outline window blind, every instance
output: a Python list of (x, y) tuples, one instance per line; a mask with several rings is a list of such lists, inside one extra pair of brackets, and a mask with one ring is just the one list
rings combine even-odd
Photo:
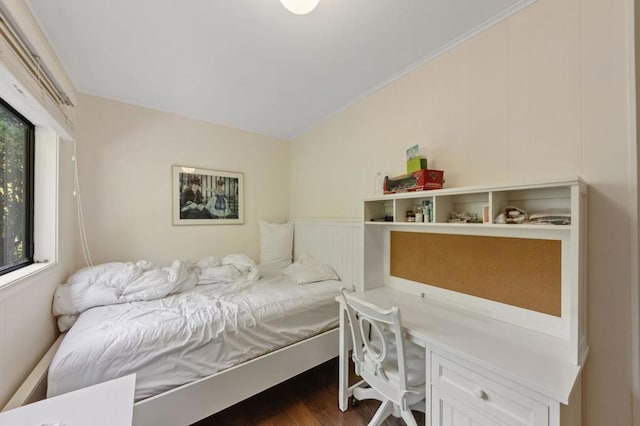
[(18, 84), (13, 84), (15, 90), (24, 96), (30, 96), (40, 107), (45, 109), (58, 126), (58, 131), (63, 135), (73, 140), (76, 97), (75, 89), (59, 63), (37, 23), (23, 1), (14, 1), (10, 2), (2, 0), (0, 4), (0, 64), (16, 79)]

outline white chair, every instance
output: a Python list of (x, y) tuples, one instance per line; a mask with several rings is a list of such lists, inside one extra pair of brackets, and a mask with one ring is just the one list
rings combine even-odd
[(342, 288), (342, 293), (348, 316), (353, 342), (353, 360), (355, 364), (355, 372), (364, 379), (362, 385), (366, 383), (369, 387), (355, 387), (352, 394), (356, 400), (376, 399), (382, 402), (368, 426), (380, 425), (390, 415), (401, 418), (409, 425), (417, 425), (410, 408), (425, 412), (425, 350), (404, 338), (399, 309), (395, 307), (387, 310), (358, 299)]

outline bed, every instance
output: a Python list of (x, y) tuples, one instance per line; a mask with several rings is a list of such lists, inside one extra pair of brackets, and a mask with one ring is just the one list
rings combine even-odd
[(334, 328), (338, 325), (338, 308), (335, 300), (341, 286), (349, 284), (334, 280), (298, 285), (279, 270), (268, 270), (258, 281), (235, 284), (198, 285), (193, 289), (160, 299), (95, 307), (82, 313), (61, 344), (49, 368), (47, 397), (54, 396), (132, 373), (136, 374), (136, 400), (141, 400), (194, 381)]
[(49, 396), (55, 395), (131, 373), (136, 373), (136, 402), (134, 408), (134, 425), (186, 425), (195, 422), (332, 358), (338, 356), (338, 306), (335, 300), (341, 286), (357, 287), (360, 281), (361, 265), (361, 225), (351, 221), (296, 221), (295, 226), (295, 253), (311, 253), (314, 257), (330, 264), (339, 274), (341, 281), (332, 280), (300, 285), (283, 276), (279, 268), (264, 269), (262, 278), (248, 285), (210, 285), (200, 286), (162, 299), (96, 307), (83, 313), (59, 345), (49, 369)]

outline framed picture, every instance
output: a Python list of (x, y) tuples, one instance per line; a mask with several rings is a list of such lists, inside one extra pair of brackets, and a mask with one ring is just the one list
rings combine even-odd
[(204, 225), (227, 224), (244, 224), (244, 175), (240, 173), (204, 169), (182, 166), (172, 166), (173, 201), (172, 206), (173, 225)]

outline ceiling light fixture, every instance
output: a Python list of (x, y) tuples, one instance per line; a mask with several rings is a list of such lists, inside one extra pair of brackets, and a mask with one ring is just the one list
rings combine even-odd
[(292, 13), (299, 15), (303, 15), (308, 13), (315, 9), (319, 2), (319, 0), (280, 0), (284, 7)]

